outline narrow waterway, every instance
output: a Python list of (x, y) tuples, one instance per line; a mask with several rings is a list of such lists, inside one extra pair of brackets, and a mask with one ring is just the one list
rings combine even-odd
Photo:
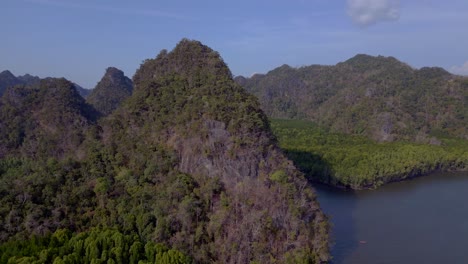
[(389, 184), (378, 189), (352, 192), (340, 190), (323, 186), (316, 186), (319, 200), (324, 211), (330, 216), (333, 227), (332, 233), (334, 240), (332, 250), (333, 264), (353, 264), (370, 263), (374, 264), (413, 263), (468, 263), (468, 173), (439, 173), (407, 181)]

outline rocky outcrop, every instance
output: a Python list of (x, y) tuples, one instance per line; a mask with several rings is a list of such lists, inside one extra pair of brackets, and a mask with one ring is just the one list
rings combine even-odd
[[(255, 144), (246, 147), (236, 146), (235, 138), (232, 133), (226, 129), (226, 124), (222, 122), (214, 120), (204, 120), (202, 128), (204, 135), (181, 137), (177, 134), (172, 135), (168, 142), (179, 154), (179, 169), (184, 172), (191, 174), (199, 174), (206, 175), (210, 177), (235, 177), (238, 179), (245, 177), (250, 177), (254, 178), (260, 175), (267, 175), (272, 173), (271, 169), (280, 166), (282, 162), (289, 163), (281, 155), (277, 148), (271, 145), (266, 148), (260, 144)], [(255, 136), (256, 138), (263, 137), (267, 137), (266, 133)]]

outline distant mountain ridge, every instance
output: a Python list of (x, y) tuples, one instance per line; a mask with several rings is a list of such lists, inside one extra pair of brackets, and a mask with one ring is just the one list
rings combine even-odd
[(468, 124), (468, 78), (454, 75), (441, 68), (435, 67), (425, 67), (417, 70), (392, 57), (374, 56), (359, 54), (346, 61), (333, 66), (314, 65), (297, 68), (284, 65), (264, 74), (256, 74), (249, 78), (239, 76), (235, 78), (237, 82), (259, 98), (263, 109), (269, 117), (311, 120), (334, 131), (366, 135), (378, 141), (391, 141), (399, 139), (429, 142), (432, 134), (444, 133), (463, 138), (468, 138), (467, 130)]
[(84, 88), (79, 85), (75, 83), (74, 84), (78, 92), (82, 97), (86, 99), (87, 97), (92, 91), (91, 89)]
[(29, 85), (35, 85), (39, 84), (41, 79), (37, 76), (33, 76), (29, 74), (26, 74), (22, 76), (17, 76), (17, 78), (22, 84)]
[[(4, 93), (7, 88), (17, 85), (21, 84), (24, 85), (35, 86), (39, 85), (39, 84), (41, 80), (42, 79), (37, 76), (33, 76), (29, 74), (26, 74), (22, 76), (17, 76), (13, 75), (10, 71), (6, 70), (0, 73), (0, 96)], [(82, 97), (85, 98), (90, 93), (90, 89), (86, 89), (80, 86), (75, 83), (74, 85)]]
[(7, 88), (22, 83), (22, 81), (15, 77), (10, 71), (6, 70), (0, 73), (0, 96), (4, 93)]

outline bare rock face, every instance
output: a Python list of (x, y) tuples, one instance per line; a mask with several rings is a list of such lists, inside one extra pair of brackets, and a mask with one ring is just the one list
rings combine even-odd
[(393, 141), (394, 135), (392, 132), (394, 132), (394, 128), (393, 115), (390, 113), (386, 112), (378, 115), (379, 116), (375, 119), (377, 124), (373, 138), (378, 141)]
[[(214, 120), (206, 120), (203, 124), (203, 129), (206, 133), (205, 135), (185, 138), (174, 135), (169, 141), (179, 155), (179, 169), (184, 172), (191, 174), (197, 174), (206, 175), (210, 177), (235, 177), (239, 179), (246, 177), (256, 178), (260, 175), (268, 175), (273, 167), (279, 166), (278, 161), (289, 163), (280, 153), (276, 147), (271, 145), (266, 149), (260, 145), (254, 147), (250, 146), (241, 147), (236, 146), (233, 135), (226, 129), (226, 125), (222, 122)], [(258, 135), (261, 137), (266, 137), (266, 135)]]

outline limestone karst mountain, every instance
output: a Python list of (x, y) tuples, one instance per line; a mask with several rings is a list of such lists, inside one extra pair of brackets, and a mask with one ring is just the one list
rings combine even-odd
[(334, 131), (344, 132), (350, 134), (362, 134), (378, 141), (391, 141), (399, 139), (430, 143), (431, 134), (443, 133), (467, 139), (468, 115), (468, 78), (453, 75), (438, 67), (415, 69), (392, 57), (374, 56), (360, 54), (346, 61), (333, 66), (314, 65), (297, 68), (284, 65), (264, 74), (258, 74), (248, 78), (239, 76), (235, 79), (250, 92), (258, 97), (264, 110), (269, 117), (311, 120)]
[[(290, 255), (302, 255), (318, 261), (328, 259), (328, 249), (326, 220), (318, 205), (312, 190), (308, 187), (305, 179), (284, 156), (278, 148), (270, 130), (267, 118), (261, 110), (256, 99), (234, 82), (230, 71), (217, 52), (197, 41), (183, 40), (170, 52), (163, 51), (154, 59), (146, 60), (134, 76), (135, 89), (133, 95), (117, 110), (105, 120), (102, 133), (108, 146), (116, 146), (116, 150), (128, 163), (141, 164), (140, 171), (159, 171), (148, 160), (155, 159), (161, 151), (170, 153), (176, 170), (188, 175), (193, 185), (208, 189), (214, 179), (219, 187), (210, 191), (208, 208), (199, 204), (198, 227), (207, 232), (201, 234), (204, 242), (198, 240), (193, 224), (182, 223), (182, 228), (175, 228), (171, 240), (174, 246), (183, 244), (182, 248), (193, 247), (199, 261), (208, 261), (206, 253), (219, 263), (245, 263), (256, 260), (262, 263), (275, 259), (282, 262)], [(191, 203), (205, 203), (198, 200), (208, 194), (203, 193)]]
[[(0, 247), (0, 253), (28, 262), (43, 259), (66, 260), (72, 258), (82, 262), (91, 259), (130, 262), (135, 260), (150, 261), (160, 257), (180, 261), (175, 263), (236, 263), (294, 263), (301, 261), (308, 263), (321, 263), (329, 260), (328, 220), (319, 207), (314, 191), (305, 178), (282, 153), (277, 146), (266, 116), (261, 109), (257, 99), (234, 82), (230, 71), (217, 52), (199, 42), (183, 39), (171, 52), (163, 51), (154, 59), (146, 60), (134, 76), (135, 89), (132, 94), (108, 115), (95, 120), (94, 108), (84, 102), (69, 82), (55, 79), (44, 81), (36, 88), (18, 86), (7, 91), (2, 100), (0, 120), (3, 158), (0, 162), (0, 205), (0, 219), (5, 219), (0, 228), (0, 242), (10, 241)], [(33, 245), (27, 255), (14, 256), (19, 244)], [(97, 233), (96, 237), (76, 242), (89, 234)], [(83, 247), (83, 243), (94, 250), (74, 252)], [(52, 241), (44, 250), (44, 242)], [(113, 81), (105, 77), (102, 82)]]

